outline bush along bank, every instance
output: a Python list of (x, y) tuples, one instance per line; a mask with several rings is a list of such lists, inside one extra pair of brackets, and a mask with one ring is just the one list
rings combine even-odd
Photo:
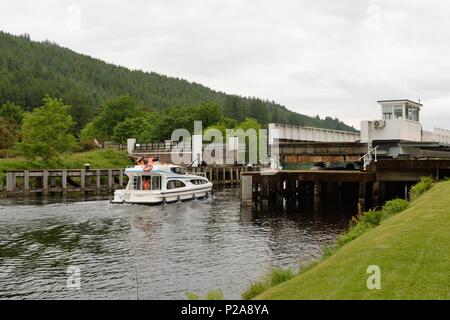
[(260, 280), (251, 283), (249, 287), (242, 295), (242, 299), (251, 299), (256, 297), (271, 288), (279, 284), (287, 281), (305, 272), (310, 270), (318, 265), (323, 261), (332, 256), (341, 248), (348, 243), (358, 238), (362, 235), (375, 228), (387, 219), (404, 211), (423, 194), (432, 188), (434, 183), (432, 177), (422, 177), (419, 182), (411, 188), (410, 195), (411, 201), (400, 199), (396, 199), (388, 201), (379, 209), (370, 210), (355, 217), (351, 220), (348, 231), (338, 237), (334, 243), (324, 247), (322, 257), (319, 261), (315, 261), (295, 273), (290, 269), (286, 270), (276, 269), (272, 270)]

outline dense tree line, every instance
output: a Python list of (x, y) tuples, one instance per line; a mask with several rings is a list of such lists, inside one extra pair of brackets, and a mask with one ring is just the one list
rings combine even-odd
[(225, 133), (225, 129), (259, 129), (260, 125), (256, 119), (248, 118), (239, 123), (233, 119), (225, 117), (217, 103), (205, 103), (189, 107), (176, 107), (168, 108), (160, 113), (146, 110), (137, 106), (135, 99), (129, 96), (120, 96), (106, 101), (96, 116), (82, 128), (78, 139), (72, 131), (76, 123), (71, 115), (71, 106), (66, 104), (63, 100), (46, 95), (40, 106), (33, 109), (33, 111), (24, 112), (22, 107), (10, 102), (0, 105), (0, 157), (8, 156), (12, 154), (21, 154), (31, 160), (38, 157), (46, 161), (56, 159), (65, 153), (96, 148), (106, 141), (112, 141), (122, 144), (129, 138), (135, 138), (142, 143), (163, 141), (171, 138), (172, 132), (176, 129), (183, 128), (193, 132), (194, 120), (202, 119), (203, 130), (210, 128), (217, 128)]
[[(162, 119), (170, 119), (171, 114), (184, 110), (195, 111), (195, 107), (204, 104), (216, 105), (224, 121), (233, 120), (240, 123), (247, 118), (254, 118), (264, 126), (269, 122), (273, 122), (345, 130), (355, 130), (337, 119), (329, 118), (310, 117), (290, 111), (277, 103), (254, 98), (248, 98), (217, 92), (199, 84), (150, 72), (134, 71), (79, 54), (50, 42), (35, 42), (30, 40), (29, 36), (14, 36), (0, 31), (0, 105), (10, 102), (22, 106), (24, 111), (30, 111), (42, 105), (42, 100), (46, 95), (61, 98), (64, 103), (71, 106), (68, 111), (74, 122), (70, 129), (78, 138), (82, 129), (89, 125), (93, 129), (92, 120), (116, 115), (101, 114), (110, 99), (126, 95), (133, 97), (136, 110), (143, 112), (153, 111), (144, 115), (151, 120), (157, 115)], [(114, 136), (114, 130), (119, 122), (137, 117), (123, 115), (123, 119), (112, 119), (114, 126), (104, 130), (108, 136)], [(205, 121), (210, 114), (196, 114), (197, 119)], [(116, 137), (126, 128), (124, 124), (121, 129), (117, 128)], [(192, 115), (184, 119), (176, 119), (181, 122), (192, 119)], [(103, 125), (99, 120), (98, 125)]]

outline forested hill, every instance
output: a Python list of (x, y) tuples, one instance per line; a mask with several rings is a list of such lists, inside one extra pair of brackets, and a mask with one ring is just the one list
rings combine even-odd
[(15, 36), (0, 31), (0, 105), (8, 101), (21, 105), (26, 110), (31, 110), (35, 107), (42, 105), (42, 99), (46, 94), (63, 99), (65, 103), (72, 105), (74, 116), (81, 127), (99, 112), (100, 106), (108, 99), (123, 95), (129, 95), (135, 98), (139, 105), (149, 110), (159, 111), (172, 106), (190, 106), (205, 102), (217, 102), (222, 109), (225, 116), (241, 121), (247, 117), (255, 118), (261, 123), (275, 122), (343, 130), (356, 130), (336, 119), (328, 118), (311, 117), (293, 112), (276, 103), (253, 98), (240, 97), (215, 91), (199, 84), (150, 72), (134, 71), (83, 55), (48, 41), (42, 42), (31, 41), (28, 35)]

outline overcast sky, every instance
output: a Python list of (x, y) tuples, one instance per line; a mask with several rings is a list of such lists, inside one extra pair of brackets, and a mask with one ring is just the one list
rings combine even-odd
[(420, 96), (423, 104), (422, 119), (425, 128), (441, 127), (450, 129), (450, 1), (442, 0), (351, 1), (321, 0), (200, 0), (76, 1), (44, 0), (36, 1), (0, 0), (0, 30), (16, 34), (29, 33), (33, 40), (50, 40), (81, 53), (131, 68), (152, 71), (201, 83), (216, 90), (248, 96), (255, 96), (275, 101), (303, 114), (337, 117), (359, 129), (359, 120), (380, 118), (377, 99), (409, 98), (416, 101)]

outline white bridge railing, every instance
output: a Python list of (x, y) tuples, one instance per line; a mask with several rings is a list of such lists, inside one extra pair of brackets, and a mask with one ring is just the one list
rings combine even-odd
[(441, 143), (450, 144), (450, 130), (443, 129), (439, 128), (434, 128), (434, 140), (437, 142)]
[[(368, 151), (368, 152), (359, 159), (360, 161), (363, 160), (363, 167), (364, 171), (366, 170), (368, 165), (374, 160), (376, 163), (377, 161), (377, 150), (379, 147), (380, 146), (376, 146)], [(374, 155), (374, 158), (371, 156)]]

